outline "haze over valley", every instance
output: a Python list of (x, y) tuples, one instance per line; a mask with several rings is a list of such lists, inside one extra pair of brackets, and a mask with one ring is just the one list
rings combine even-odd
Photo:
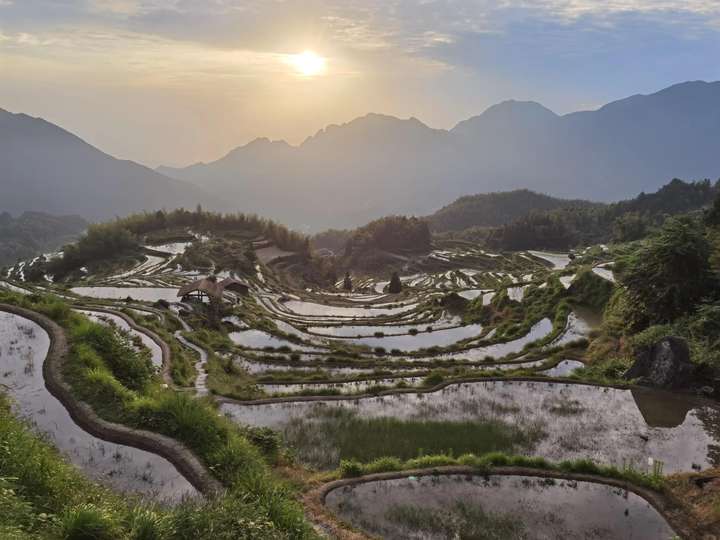
[(503, 0), (272, 0), (0, 0), (0, 539), (35, 540), (707, 540), (720, 538), (720, 67), (720, 4), (705, 0)]
[(673, 178), (700, 179), (714, 177), (720, 165), (717, 143), (720, 138), (720, 83), (690, 82), (673, 86), (647, 96), (633, 96), (598, 109), (559, 116), (537, 103), (505, 101), (447, 131), (431, 128), (416, 119), (402, 119), (372, 113), (345, 124), (328, 126), (296, 147), (281, 141), (258, 139), (213, 162), (181, 168), (159, 167), (156, 172), (136, 163), (113, 158), (57, 126), (22, 115), (0, 112), (0, 151), (5, 173), (0, 180), (5, 193), (0, 209), (14, 213), (27, 210), (80, 215), (89, 219), (103, 219), (135, 211), (201, 205), (214, 210), (256, 212), (279, 220), (303, 231), (351, 227), (388, 214), (429, 214), (462, 195), (524, 188), (559, 197), (609, 201), (631, 197), (642, 191), (654, 191)]

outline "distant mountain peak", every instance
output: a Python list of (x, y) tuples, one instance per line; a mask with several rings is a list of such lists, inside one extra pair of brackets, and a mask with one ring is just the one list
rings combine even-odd
[(530, 101), (507, 100), (487, 108), (483, 113), (458, 123), (451, 131), (456, 134), (468, 134), (477, 130), (494, 130), (499, 128), (515, 126), (519, 128), (534, 126), (541, 126), (546, 123), (553, 122), (561, 118), (557, 114), (537, 102)]
[(371, 112), (342, 124), (331, 124), (317, 131), (315, 135), (308, 137), (303, 143), (303, 145), (312, 143), (325, 137), (340, 134), (354, 136), (361, 136), (374, 133), (385, 133), (390, 130), (443, 131), (441, 130), (434, 130), (415, 117), (404, 119), (395, 116), (379, 113)]
[(512, 100), (506, 100), (487, 108), (481, 115), (504, 114), (533, 113), (543, 114), (553, 116), (557, 116), (555, 113), (540, 103), (533, 101)]

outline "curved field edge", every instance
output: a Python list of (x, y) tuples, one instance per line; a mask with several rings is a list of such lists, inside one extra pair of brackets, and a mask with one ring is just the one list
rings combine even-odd
[(0, 304), (0, 310), (25, 318), (34, 322), (46, 331), (50, 337), (50, 345), (47, 357), (43, 365), (43, 371), (46, 387), (66, 408), (75, 422), (86, 431), (97, 437), (108, 441), (135, 447), (160, 455), (172, 463), (193, 485), (199, 491), (205, 494), (210, 494), (223, 490), (220, 484), (188, 449), (173, 439), (153, 432), (133, 429), (123, 425), (107, 421), (97, 415), (89, 405), (76, 399), (70, 386), (64, 379), (62, 373), (70, 353), (70, 347), (64, 330), (52, 320), (41, 314), (31, 310), (7, 304)]
[[(612, 388), (622, 390), (629, 390), (633, 388), (643, 388), (632, 384), (613, 384), (573, 378), (528, 376), (505, 376), (489, 375), (484, 377), (480, 376), (447, 380), (433, 386), (427, 387), (401, 388), (392, 388), (376, 393), (337, 395), (303, 395), (265, 398), (252, 400), (240, 400), (219, 395), (216, 398), (218, 402), (244, 406), (251, 406), (278, 403), (340, 401), (355, 401), (359, 399), (367, 399), (386, 396), (405, 394), (425, 394), (437, 392), (454, 385), (488, 382), (530, 382), (556, 384), (578, 385), (602, 388)], [(696, 398), (704, 403), (713, 404), (709, 399)]]
[[(218, 416), (210, 404), (169, 390), (162, 394), (166, 401), (179, 400), (190, 418), (173, 418), (178, 423), (200, 418), (206, 421), (202, 433), (213, 435), (214, 446), (199, 448), (193, 447), (192, 441), (111, 421), (100, 416), (95, 408), (76, 397), (78, 389), (65, 380), (64, 368), (73, 361), (71, 345), (65, 329), (47, 315), (62, 320), (69, 315), (69, 306), (55, 301), (34, 304), (29, 298), (4, 296), (3, 300), (15, 301), (27, 307), (0, 302), (0, 309), (34, 321), (49, 333), (51, 343), (43, 372), (48, 389), (69, 411), (74, 421), (91, 434), (109, 441), (136, 447), (158, 454), (167, 459), (197, 488), (209, 496), (205, 504), (216, 509), (210, 519), (228, 523), (225, 537), (231, 538), (245, 530), (240, 521), (233, 520), (233, 514), (251, 516), (249, 521), (258, 523), (267, 531), (267, 535), (262, 534), (257, 538), (312, 538), (313, 533), (290, 489), (274, 476), (261, 452), (236, 428)], [(168, 416), (163, 417), (163, 403), (152, 403), (152, 396), (141, 396), (145, 414), (133, 419), (136, 424), (146, 422), (148, 427), (161, 429)], [(219, 524), (203, 523), (208, 528), (204, 531), (198, 531), (195, 537), (204, 538), (203, 533), (216, 537), (212, 531)], [(203, 521), (201, 517), (187, 515), (188, 521)], [(185, 426), (180, 435), (187, 435), (191, 426)], [(107, 407), (102, 409), (102, 415), (108, 415)], [(118, 417), (122, 417), (123, 411), (116, 411)]]
[(364, 540), (372, 537), (360, 532), (337, 517), (325, 504), (328, 493), (340, 488), (379, 481), (428, 476), (451, 475), (488, 476), (526, 476), (590, 482), (614, 487), (632, 492), (644, 499), (666, 520), (677, 534), (683, 538), (702, 538), (709, 534), (718, 534), (717, 530), (704, 528), (672, 494), (663, 489), (655, 489), (624, 479), (583, 472), (564, 472), (557, 467), (545, 468), (532, 467), (532, 458), (526, 460), (530, 466), (491, 466), (480, 468), (472, 466), (454, 465), (445, 465), (374, 473), (350, 478), (343, 478), (325, 483), (308, 492), (305, 497), (305, 503), (319, 527), (327, 531), (340, 540)]

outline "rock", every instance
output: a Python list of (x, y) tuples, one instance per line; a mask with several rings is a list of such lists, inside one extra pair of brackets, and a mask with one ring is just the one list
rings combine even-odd
[(679, 388), (688, 386), (693, 378), (695, 369), (690, 360), (689, 348), (684, 339), (670, 336), (662, 339), (651, 346), (647, 347), (639, 352), (634, 363), (622, 377), (626, 379), (640, 379), (641, 383), (663, 388)]

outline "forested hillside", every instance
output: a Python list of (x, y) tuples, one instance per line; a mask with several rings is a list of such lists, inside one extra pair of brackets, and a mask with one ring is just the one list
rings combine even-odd
[(714, 184), (710, 181), (690, 182), (675, 179), (655, 193), (649, 194), (642, 193), (636, 198), (608, 205), (560, 208), (548, 211), (535, 211), (506, 225), (501, 226), (489, 232), (487, 242), (489, 246), (498, 249), (558, 249), (563, 250), (577, 246), (614, 241), (621, 242), (639, 239), (658, 226), (670, 215), (694, 211), (710, 205), (720, 190), (720, 180)]
[(582, 200), (571, 200), (561, 199), (525, 189), (511, 191), (463, 196), (429, 216), (428, 220), (433, 231), (438, 232), (461, 230), (473, 227), (494, 227), (504, 225), (522, 217), (533, 211), (547, 211), (563, 208), (584, 208), (599, 207), (603, 204)]
[(82, 233), (88, 225), (85, 220), (77, 216), (55, 216), (38, 212), (26, 212), (16, 218), (6, 212), (1, 212), (0, 217), (0, 266), (12, 264), (19, 259), (25, 259), (39, 254), (44, 251), (53, 250), (63, 244), (72, 240)]

